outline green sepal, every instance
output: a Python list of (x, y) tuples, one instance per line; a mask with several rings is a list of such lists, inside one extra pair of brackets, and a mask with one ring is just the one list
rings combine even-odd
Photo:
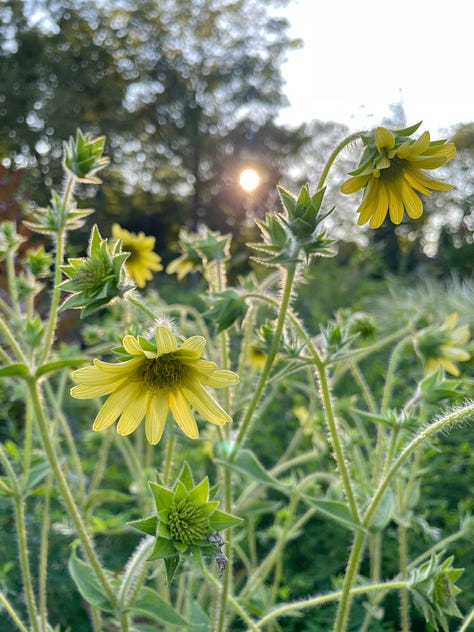
[(162, 559), (170, 556), (176, 554), (176, 550), (173, 541), (161, 537), (157, 537), (154, 548), (148, 560)]
[(183, 465), (180, 473), (177, 479), (185, 486), (186, 490), (190, 491), (194, 488), (194, 483), (191, 468), (186, 460)]
[(168, 585), (170, 585), (175, 577), (178, 566), (180, 561), (180, 557), (178, 553), (175, 554), (168, 557), (164, 558), (164, 562), (166, 571), (166, 577)]
[(235, 526), (241, 522), (242, 522), (242, 518), (233, 515), (216, 509), (210, 518), (210, 525), (213, 530), (219, 531)]
[(159, 517), (161, 513), (168, 513), (169, 507), (173, 499), (173, 492), (164, 487), (153, 482), (149, 481), (149, 487), (152, 492), (157, 510)]
[(191, 501), (198, 505), (204, 505), (208, 502), (209, 486), (209, 482), (208, 477), (205, 477), (200, 483), (189, 492), (188, 496)]
[(127, 523), (130, 526), (151, 536), (155, 536), (157, 531), (158, 520), (157, 516), (150, 516), (150, 517), (142, 519), (131, 521)]

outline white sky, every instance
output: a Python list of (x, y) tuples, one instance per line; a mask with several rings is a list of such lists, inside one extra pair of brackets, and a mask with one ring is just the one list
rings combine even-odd
[(472, 8), (474, 4), (471, 0), (293, 0), (282, 12), (292, 24), (290, 35), (304, 40), (304, 48), (291, 51), (282, 70), (286, 83), (285, 92), (292, 106), (283, 110), (278, 120), (284, 124), (295, 125), (315, 119), (343, 123), (355, 130), (380, 124), (382, 118), (390, 115), (390, 104), (402, 100), (409, 125), (423, 120), (422, 130), (428, 129), (433, 133), (459, 123), (474, 121), (474, 56)]

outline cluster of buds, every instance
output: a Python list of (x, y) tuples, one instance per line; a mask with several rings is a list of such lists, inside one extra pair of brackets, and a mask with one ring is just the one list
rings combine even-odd
[(81, 309), (81, 317), (85, 317), (100, 308), (123, 296), (135, 287), (126, 272), (125, 263), (129, 253), (121, 251), (121, 241), (117, 241), (112, 245), (108, 245), (108, 240), (102, 238), (97, 226), (93, 226), (86, 258), (68, 258), (68, 264), (60, 267), (69, 279), (62, 282), (59, 287), (72, 294), (61, 304), (61, 310), (70, 309)]
[(176, 259), (169, 263), (166, 269), (167, 274), (172, 274), (176, 273), (179, 280), (183, 279), (188, 273), (199, 271), (204, 271), (207, 265), (213, 262), (224, 262), (228, 260), (230, 256), (230, 250), (231, 234), (222, 234), (218, 231), (213, 231), (204, 225), (200, 225), (197, 232), (191, 232), (183, 228), (180, 231), (178, 239), (179, 248), (182, 254)]
[(240, 523), (240, 518), (219, 510), (219, 501), (213, 500), (217, 492), (217, 487), (210, 489), (208, 477), (195, 486), (189, 466), (186, 462), (173, 488), (169, 489), (154, 482), (149, 483), (154, 498), (157, 514), (150, 517), (130, 522), (131, 526), (147, 534), (156, 538), (154, 549), (149, 559), (164, 559), (167, 572), (168, 583), (172, 580), (181, 556), (188, 553), (195, 562), (199, 562), (202, 555), (214, 557), (222, 563), (222, 540), (218, 535), (220, 531)]
[(325, 189), (318, 190), (313, 196), (306, 185), (301, 188), (297, 197), (278, 186), (278, 190), (283, 207), (283, 212), (269, 212), (264, 221), (256, 221), (262, 235), (262, 241), (249, 245), (259, 253), (253, 258), (261, 264), (275, 267), (286, 266), (301, 262), (303, 257), (307, 263), (313, 256), (331, 256), (335, 253), (330, 247), (334, 240), (326, 239), (326, 232), (319, 227), (321, 223), (333, 210), (320, 214)]

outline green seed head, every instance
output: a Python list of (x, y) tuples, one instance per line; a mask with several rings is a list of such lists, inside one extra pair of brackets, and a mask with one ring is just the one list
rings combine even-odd
[(185, 498), (180, 501), (171, 504), (168, 516), (168, 525), (170, 533), (174, 540), (189, 545), (196, 544), (205, 539), (210, 531), (209, 519), (204, 507), (197, 505), (188, 498)]
[(175, 357), (174, 354), (166, 354), (164, 355), (147, 361), (143, 368), (142, 379), (148, 389), (153, 390), (168, 388), (174, 388), (178, 386), (182, 383), (185, 373), (185, 368), (178, 358)]

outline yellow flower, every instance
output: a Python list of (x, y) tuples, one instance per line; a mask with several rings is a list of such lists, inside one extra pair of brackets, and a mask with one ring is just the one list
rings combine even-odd
[(159, 271), (163, 269), (161, 262), (161, 257), (152, 251), (155, 245), (155, 237), (147, 236), (141, 231), (137, 234), (122, 228), (117, 224), (112, 224), (112, 231), (113, 237), (117, 240), (122, 239), (122, 251), (131, 253), (126, 261), (126, 267), (130, 275), (135, 281), (138, 287), (142, 288), (145, 287), (146, 281), (152, 280), (152, 275), (151, 271)]
[(458, 313), (453, 313), (448, 316), (443, 324), (437, 331), (423, 333), (416, 343), (417, 350), (424, 360), (426, 373), (434, 372), (440, 367), (452, 375), (456, 376), (460, 376), (460, 371), (455, 362), (463, 362), (470, 359), (470, 354), (460, 347), (469, 341), (470, 333), (469, 325), (465, 324), (459, 327), (456, 327), (458, 320)]
[(378, 127), (371, 136), (363, 137), (366, 147), (358, 169), (350, 173), (351, 177), (341, 187), (342, 193), (350, 194), (364, 188), (364, 196), (358, 209), (360, 225), (370, 221), (370, 228), (379, 228), (384, 221), (388, 211), (391, 221), (395, 224), (400, 224), (405, 211), (413, 220), (419, 218), (423, 212), (423, 204), (419, 194), (431, 195), (431, 190), (450, 190), (452, 186), (427, 174), (426, 170), (436, 169), (453, 158), (456, 152), (454, 144), (443, 140), (430, 142), (430, 134), (426, 131), (416, 141), (407, 136), (417, 130), (419, 124), (410, 128), (393, 132), (383, 127)]
[(123, 354), (127, 360), (116, 363), (110, 363), (94, 359), (94, 365), (76, 370), (73, 375), (78, 385), (71, 389), (71, 396), (80, 399), (86, 399), (109, 395), (95, 419), (93, 429), (97, 431), (106, 429), (118, 419), (117, 432), (123, 436), (134, 432), (144, 417), (146, 436), (150, 444), (155, 445), (161, 440), (169, 410), (185, 435), (194, 440), (200, 435), (191, 406), (208, 421), (219, 426), (232, 420), (205, 387), (222, 388), (238, 382), (238, 376), (229, 370), (217, 370), (215, 363), (200, 358), (206, 342), (202, 336), (191, 336), (180, 345), (171, 330), (163, 326), (157, 326), (154, 343), (140, 336), (126, 335), (123, 339)]

